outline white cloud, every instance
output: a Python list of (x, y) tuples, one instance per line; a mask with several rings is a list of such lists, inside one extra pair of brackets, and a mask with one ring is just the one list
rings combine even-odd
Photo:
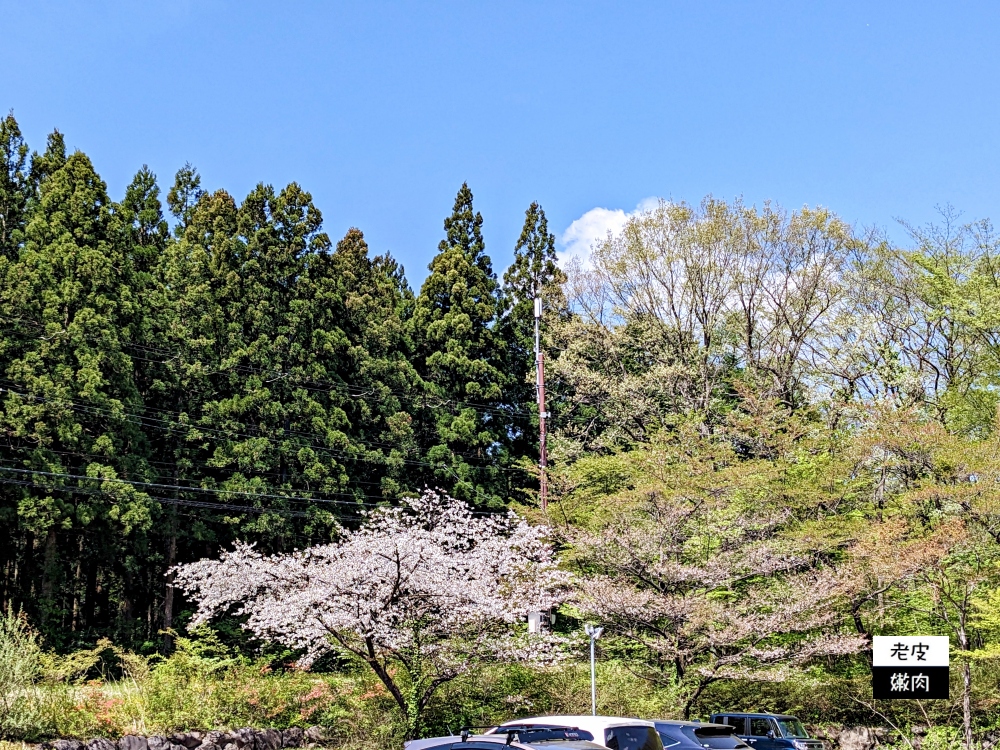
[(572, 222), (560, 236), (558, 253), (559, 263), (563, 266), (574, 257), (580, 258), (586, 266), (592, 247), (607, 237), (608, 233), (617, 234), (631, 216), (656, 207), (658, 199), (654, 197), (642, 199), (634, 211), (628, 213), (621, 209), (612, 209), (597, 207), (591, 209)]

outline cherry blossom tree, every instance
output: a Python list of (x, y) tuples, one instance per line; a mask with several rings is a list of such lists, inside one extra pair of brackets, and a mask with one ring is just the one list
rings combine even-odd
[(816, 567), (812, 558), (782, 540), (780, 533), (790, 520), (790, 511), (745, 504), (721, 490), (700, 494), (651, 492), (643, 506), (621, 514), (599, 531), (580, 533), (574, 541), (580, 563), (596, 573), (582, 582), (576, 603), (584, 614), (605, 625), (614, 645), (616, 639), (638, 675), (675, 689), (686, 716), (706, 687), (723, 679), (784, 680), (796, 668), (816, 658), (856, 653), (867, 646), (867, 638), (844, 627), (845, 584), (834, 570)]
[(464, 503), (429, 490), (417, 499), (406, 499), (401, 507), (381, 508), (367, 514), (358, 530), (343, 530), (339, 542), (269, 557), (256, 552), (252, 545), (240, 544), (217, 560), (204, 560), (175, 568), (176, 584), (199, 604), (192, 628), (225, 611), (245, 617), (243, 627), (261, 639), (272, 640), (303, 652), (303, 666), (330, 650), (355, 658), (372, 669), (407, 716), (409, 735), (419, 733), (421, 716), (433, 694), (443, 684), (487, 661), (546, 661), (559, 659), (561, 640), (555, 636), (528, 635), (520, 625), (530, 611), (549, 610), (565, 598), (569, 576), (557, 568), (545, 526), (531, 526), (517, 515), (477, 515)]

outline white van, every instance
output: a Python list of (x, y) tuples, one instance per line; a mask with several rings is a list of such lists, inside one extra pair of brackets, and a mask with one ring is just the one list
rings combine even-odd
[(506, 722), (485, 734), (506, 733), (513, 727), (552, 727), (573, 728), (585, 731), (592, 735), (592, 742), (614, 750), (663, 750), (662, 742), (653, 722), (634, 718), (581, 715), (552, 716), (534, 717)]
[(485, 735), (470, 735), (466, 729), (462, 735), (417, 739), (404, 742), (404, 750), (605, 750), (605, 746), (591, 741), (593, 735), (589, 732), (575, 727), (571, 728), (551, 725), (537, 725), (525, 726), (520, 724), (506, 730), (494, 727)]

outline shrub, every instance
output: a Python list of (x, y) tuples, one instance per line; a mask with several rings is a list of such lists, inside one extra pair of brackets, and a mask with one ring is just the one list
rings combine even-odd
[(41, 652), (37, 634), (22, 615), (9, 608), (0, 614), (0, 737), (10, 738), (23, 736), (36, 722), (35, 681), (39, 673)]

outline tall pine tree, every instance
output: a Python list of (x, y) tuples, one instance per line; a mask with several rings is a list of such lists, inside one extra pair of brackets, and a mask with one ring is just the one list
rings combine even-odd
[(514, 250), (514, 260), (504, 275), (502, 294), (504, 313), (498, 329), (504, 340), (507, 359), (506, 369), (511, 379), (510, 391), (512, 403), (516, 406), (511, 434), (514, 455), (538, 457), (535, 357), (534, 350), (534, 299), (541, 296), (545, 318), (565, 314), (566, 304), (562, 286), (567, 277), (557, 264), (554, 235), (549, 232), (544, 209), (534, 201), (526, 211), (522, 231)]
[(483, 504), (498, 505), (504, 502), (509, 491), (506, 472), (499, 466), (507, 449), (509, 416), (504, 399), (508, 377), (504, 370), (503, 341), (494, 332), (499, 310), (499, 289), (481, 234), (482, 216), (473, 209), (473, 194), (466, 183), (457, 193), (452, 215), (443, 222), (447, 237), (441, 241), (415, 305), (413, 322), (418, 356), (417, 365), (427, 383), (429, 397), (420, 417), (427, 460), (435, 466), (427, 481), (445, 485), (459, 498)]
[(0, 258), (15, 258), (22, 243), (29, 201), (35, 195), (28, 166), (28, 147), (23, 138), (13, 113), (0, 120)]
[[(147, 477), (144, 437), (134, 416), (142, 407), (126, 348), (139, 308), (130, 258), (113, 242), (109, 232), (110, 209), (105, 187), (85, 155), (78, 152), (63, 160), (62, 138), (50, 138), (50, 149), (32, 165), (39, 180), (39, 198), (25, 230), (25, 243), (0, 295), (0, 314), (18, 321), (22, 333), (17, 350), (5, 357), (3, 409), (0, 424), (9, 437), (20, 466), (53, 474), (33, 476), (34, 487), (26, 487), (18, 504), (19, 526), (29, 547), (39, 540), (43, 557), (31, 584), (38, 587), (25, 599), (35, 602), (41, 627), (55, 643), (73, 628), (67, 614), (79, 610), (80, 566), (69, 569), (62, 554), (68, 546), (91, 559), (93, 584), (83, 604), (92, 617), (101, 579), (124, 575), (131, 533), (141, 533), (152, 522), (148, 499), (128, 486), (102, 481), (119, 477)], [(129, 617), (132, 605), (126, 591), (119, 605)], [(68, 481), (59, 474), (85, 476), (93, 479)], [(104, 618), (110, 617), (108, 603), (102, 605)]]

